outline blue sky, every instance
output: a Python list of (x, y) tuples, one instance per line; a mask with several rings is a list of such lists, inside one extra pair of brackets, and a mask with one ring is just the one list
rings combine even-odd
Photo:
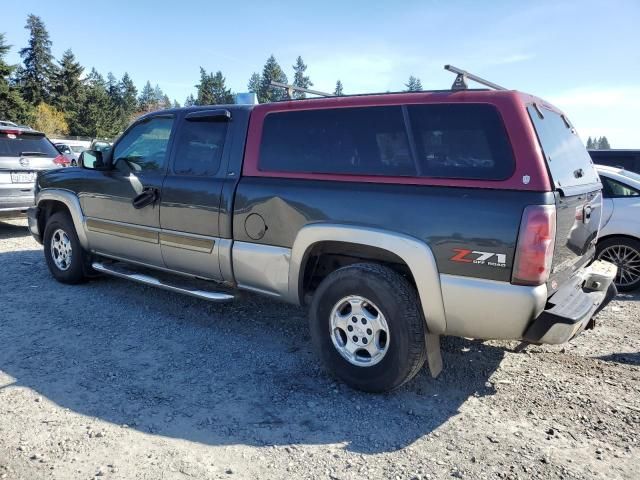
[(259, 70), (272, 52), (291, 79), (295, 57), (302, 54), (315, 89), (332, 91), (338, 78), (343, 82), (346, 93), (400, 90), (410, 74), (420, 77), (424, 88), (449, 88), (454, 76), (441, 68), (448, 62), (505, 86), (539, 95), (565, 110), (585, 141), (588, 136), (606, 135), (614, 148), (640, 148), (640, 0), (576, 1), (399, 1), (357, 1), (291, 2), (188, 0), (110, 0), (94, 7), (93, 2), (69, 0), (45, 1), (24, 0), (3, 5), (0, 29), (14, 47), (8, 59), (19, 63), (18, 49), (26, 45), (28, 33), (23, 27), (28, 13), (41, 15), (50, 33), (56, 58), (69, 47), (87, 69), (94, 67), (103, 74), (112, 71), (118, 78), (127, 70), (139, 88), (148, 80), (182, 103), (197, 82), (200, 65), (211, 71), (222, 70), (233, 91), (245, 91), (251, 73)]

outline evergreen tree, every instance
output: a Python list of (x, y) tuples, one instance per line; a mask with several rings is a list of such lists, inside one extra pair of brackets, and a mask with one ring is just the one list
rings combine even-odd
[(172, 107), (175, 108), (179, 108), (181, 107), (179, 102), (176, 100), (174, 100), (173, 103)]
[(7, 64), (4, 58), (11, 48), (5, 41), (4, 34), (0, 32), (0, 119), (5, 119), (20, 123), (29, 123), (31, 119), (29, 106), (23, 100), (19, 90), (10, 82), (10, 77), (17, 67)]
[(609, 149), (611, 148), (606, 136), (603, 136), (599, 139), (598, 144), (598, 149)]
[[(294, 72), (294, 80), (293, 85), (302, 88), (308, 88), (314, 85), (310, 80), (310, 77), (304, 75), (307, 68), (307, 66), (303, 61), (302, 57), (298, 56), (296, 60), (296, 64), (293, 66)], [(297, 99), (306, 98), (305, 92), (295, 92), (294, 90), (293, 96)]]
[(135, 117), (137, 109), (137, 90), (130, 76), (125, 71), (125, 73), (120, 81), (118, 86), (119, 90), (120, 107), (121, 129), (123, 130)]
[(120, 91), (118, 81), (116, 77), (114, 76), (112, 72), (108, 72), (107, 76), (106, 87), (110, 100), (114, 108), (116, 108), (121, 104)]
[(409, 78), (408, 83), (404, 84), (407, 89), (406, 91), (411, 91), (409, 92), (417, 91), (421, 91), (423, 90), (420, 79), (411, 75)]
[(70, 133), (75, 134), (77, 121), (76, 117), (79, 107), (84, 101), (84, 86), (81, 78), (84, 68), (76, 60), (74, 55), (71, 50), (66, 50), (63, 54), (53, 80), (54, 92), (54, 96), (52, 104), (56, 109), (63, 113), (65, 120), (69, 127)]
[(251, 76), (248, 83), (247, 88), (248, 86), (248, 91), (254, 93), (258, 94), (260, 90), (261, 80), (260, 74), (254, 72)]
[(86, 136), (102, 138), (110, 138), (118, 134), (120, 130), (120, 125), (116, 122), (114, 113), (111, 109), (111, 103), (107, 88), (107, 84), (102, 76), (94, 69), (92, 69), (86, 80), (86, 98), (78, 112), (77, 134)]
[(594, 149), (594, 144), (592, 138), (589, 136), (586, 143), (586, 148), (589, 149)]
[(155, 104), (155, 100), (156, 98), (154, 89), (151, 85), (149, 81), (147, 81), (138, 99), (138, 109), (140, 112), (147, 113), (153, 111)]
[(25, 101), (35, 106), (44, 101), (49, 101), (52, 95), (52, 78), (56, 72), (51, 51), (51, 40), (43, 22), (37, 15), (29, 14), (25, 28), (30, 31), (29, 45), (19, 51), (23, 61), (24, 67), (19, 73), (18, 83)]
[(286, 75), (281, 68), (272, 54), (268, 59), (263, 69), (259, 91), (257, 93), (258, 99), (260, 103), (267, 103), (284, 99), (287, 97), (287, 93), (284, 89), (271, 86), (271, 82), (274, 81), (282, 83), (289, 83)]
[(343, 90), (343, 85), (341, 81), (337, 79), (336, 86), (334, 91), (334, 95), (338, 96), (342, 96), (344, 95)]
[(214, 104), (214, 97), (212, 89), (212, 78), (211, 74), (207, 73), (203, 67), (200, 67), (200, 83), (196, 85), (197, 92), (196, 105), (209, 105)]
[(221, 71), (217, 71), (215, 75), (211, 76), (211, 87), (213, 95), (214, 100), (214, 104), (230, 104), (234, 103), (234, 96), (231, 91), (231, 90), (226, 87), (226, 80)]
[(192, 106), (196, 104), (195, 102), (196, 102), (195, 98), (190, 94), (185, 100), (184, 106), (187, 107), (188, 107)]

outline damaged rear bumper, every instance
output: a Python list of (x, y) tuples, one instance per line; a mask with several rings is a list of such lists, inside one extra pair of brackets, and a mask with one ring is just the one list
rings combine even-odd
[(616, 296), (617, 291), (613, 282), (618, 268), (610, 263), (602, 261), (596, 261), (577, 275), (548, 299), (545, 309), (532, 323), (525, 332), (523, 340), (533, 343), (542, 344), (560, 344), (570, 340), (588, 327), (594, 316)]

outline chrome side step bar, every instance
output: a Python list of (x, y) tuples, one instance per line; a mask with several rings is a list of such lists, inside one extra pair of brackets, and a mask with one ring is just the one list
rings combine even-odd
[(92, 268), (98, 272), (134, 281), (143, 284), (171, 291), (214, 302), (227, 302), (235, 299), (232, 294), (222, 292), (210, 291), (173, 284), (165, 280), (162, 280), (147, 274), (137, 272), (126, 267), (121, 264), (111, 263), (108, 264), (99, 262), (92, 262)]

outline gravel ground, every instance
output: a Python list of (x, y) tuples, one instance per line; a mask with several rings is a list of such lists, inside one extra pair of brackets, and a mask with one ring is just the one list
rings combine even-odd
[(0, 223), (0, 478), (15, 479), (134, 479), (266, 479), (294, 479), (557, 478), (639, 478), (640, 466), (640, 295), (621, 296), (600, 316), (598, 328), (563, 346), (517, 348), (517, 342), (482, 342), (447, 338), (443, 343), (445, 370), (436, 381), (424, 371), (407, 386), (389, 395), (368, 395), (350, 390), (326, 375), (311, 351), (304, 310), (253, 296), (225, 305), (217, 305), (111, 278), (98, 279), (77, 287), (57, 284), (47, 271), (40, 246), (27, 234), (24, 220)]

